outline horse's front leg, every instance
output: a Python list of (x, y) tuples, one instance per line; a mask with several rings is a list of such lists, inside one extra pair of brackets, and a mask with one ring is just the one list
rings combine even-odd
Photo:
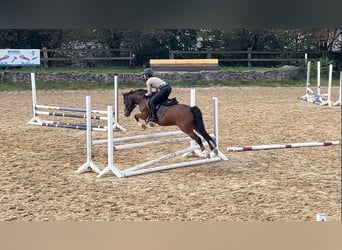
[(135, 114), (134, 117), (137, 123), (140, 128), (145, 129), (147, 128), (146, 123), (145, 121), (146, 117), (144, 117), (143, 113), (139, 113), (141, 114)]

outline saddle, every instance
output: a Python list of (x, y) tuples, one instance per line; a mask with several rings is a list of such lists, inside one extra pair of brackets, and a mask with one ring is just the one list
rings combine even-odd
[[(178, 104), (178, 100), (174, 97), (175, 98), (168, 99), (165, 101), (161, 103), (156, 106), (156, 112), (157, 116), (163, 116), (168, 108), (168, 107)], [(150, 99), (149, 102), (150, 104)]]
[(162, 105), (166, 106), (170, 106), (178, 104), (178, 100), (175, 98), (170, 98), (172, 99), (167, 99), (167, 100), (156, 106), (164, 106)]

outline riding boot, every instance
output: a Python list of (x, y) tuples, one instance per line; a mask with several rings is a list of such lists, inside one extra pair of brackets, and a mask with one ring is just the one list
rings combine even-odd
[(155, 107), (152, 103), (150, 109), (151, 109), (150, 114), (150, 116), (148, 122), (149, 126), (153, 127), (156, 126), (157, 126), (157, 121)]

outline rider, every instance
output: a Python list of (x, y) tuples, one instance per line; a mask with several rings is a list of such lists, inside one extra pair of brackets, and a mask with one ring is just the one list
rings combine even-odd
[[(147, 93), (144, 95), (148, 97), (153, 96), (151, 99), (150, 104), (150, 116), (148, 122), (148, 123), (151, 127), (156, 126), (157, 122), (156, 111), (156, 106), (161, 103), (167, 100), (169, 96), (171, 93), (172, 89), (170, 85), (161, 79), (153, 76), (153, 72), (152, 68), (145, 68), (144, 71), (144, 80), (146, 81), (147, 89)], [(153, 88), (157, 90), (157, 93), (153, 95)]]

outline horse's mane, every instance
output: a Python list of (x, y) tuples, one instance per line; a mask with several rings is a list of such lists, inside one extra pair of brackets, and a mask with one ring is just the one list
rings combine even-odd
[(135, 93), (145, 95), (143, 94), (147, 93), (147, 90), (145, 89), (138, 89), (134, 90), (130, 90), (127, 94), (131, 94)]

